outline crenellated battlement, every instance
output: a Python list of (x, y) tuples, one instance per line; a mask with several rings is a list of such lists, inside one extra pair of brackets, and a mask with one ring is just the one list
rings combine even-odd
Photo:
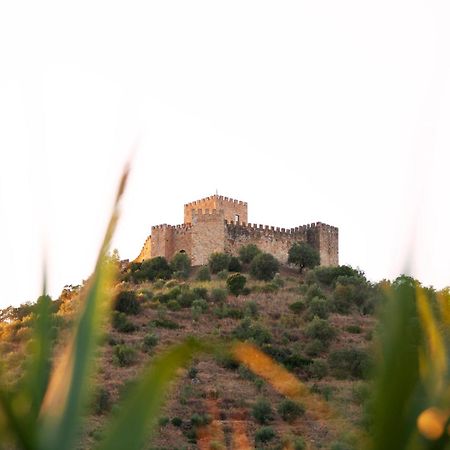
[(184, 207), (190, 209), (199, 209), (198, 207), (206, 203), (214, 202), (215, 201), (231, 203), (231, 204), (238, 205), (247, 206), (247, 202), (242, 201), (240, 200), (234, 199), (220, 195), (213, 195), (191, 202), (185, 204)]

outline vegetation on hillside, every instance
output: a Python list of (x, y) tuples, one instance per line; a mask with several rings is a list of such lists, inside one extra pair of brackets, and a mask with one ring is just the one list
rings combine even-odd
[(94, 273), (82, 286), (67, 286), (55, 302), (45, 293), (34, 303), (0, 310), (0, 352), (2, 359), (0, 375), (0, 448), (45, 449), (93, 448), (97, 449), (242, 448), (421, 450), (450, 448), (448, 425), (450, 414), (448, 358), (450, 314), (450, 289), (439, 291), (422, 287), (417, 280), (403, 276), (392, 282), (370, 283), (360, 271), (347, 266), (323, 267), (293, 261), (303, 272), (280, 266), (274, 257), (253, 246), (245, 246), (237, 259), (224, 254), (212, 254), (208, 266), (191, 269), (188, 254), (179, 254), (170, 262), (160, 257), (140, 263), (120, 265), (117, 257), (107, 257), (108, 247), (116, 222), (123, 181)]

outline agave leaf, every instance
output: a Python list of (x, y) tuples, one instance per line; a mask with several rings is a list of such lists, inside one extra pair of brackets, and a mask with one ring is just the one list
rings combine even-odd
[(112, 297), (112, 287), (115, 276), (115, 266), (107, 262), (107, 253), (119, 216), (119, 205), (125, 186), (129, 171), (127, 166), (120, 183), (113, 210), (105, 236), (99, 254), (94, 273), (87, 289), (83, 308), (69, 343), (63, 352), (51, 375), (49, 385), (44, 398), (40, 414), (41, 423), (39, 440), (41, 450), (67, 450), (72, 448), (79, 425), (81, 413), (87, 397), (90, 377), (92, 373), (94, 356), (101, 333), (103, 320), (107, 313), (109, 304)]
[(381, 353), (374, 384), (373, 409), (373, 416), (374, 446), (375, 450), (398, 450), (405, 449), (409, 441), (416, 432), (416, 418), (423, 405), (421, 401), (423, 393), (419, 377), (419, 347), (421, 339), (421, 334), (415, 296), (415, 286), (405, 283), (396, 288), (388, 298), (381, 324)]
[(165, 399), (167, 389), (176, 376), (180, 368), (185, 367), (197, 352), (212, 351), (212, 347), (208, 346), (193, 338), (189, 338), (183, 343), (173, 347), (152, 361), (150, 366), (139, 379), (137, 383), (130, 391), (119, 408), (117, 416), (113, 418), (107, 429), (104, 439), (99, 446), (97, 450), (137, 450), (141, 448), (144, 440), (150, 436), (152, 428), (158, 416)]

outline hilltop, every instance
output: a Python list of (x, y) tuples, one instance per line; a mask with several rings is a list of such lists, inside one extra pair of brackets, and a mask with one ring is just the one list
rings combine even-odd
[[(95, 382), (96, 400), (86, 421), (86, 431), (81, 440), (80, 449), (91, 448), (100, 435), (105, 418), (115, 410), (117, 402), (139, 372), (160, 351), (192, 334), (203, 339), (244, 340), (252, 342), (302, 380), (313, 394), (330, 403), (337, 413), (332, 419), (323, 419), (302, 405), (295, 405), (285, 399), (271, 386), (229, 357), (206, 357), (199, 359), (182, 375), (170, 393), (166, 407), (160, 420), (158, 436), (147, 448), (171, 449), (192, 448), (220, 448), (223, 442), (230, 444), (237, 430), (253, 447), (280, 448), (287, 439), (294, 443), (294, 448), (322, 448), (345, 449), (352, 440), (352, 433), (364, 424), (363, 404), (367, 391), (366, 376), (370, 365), (369, 348), (372, 340), (375, 321), (373, 315), (380, 288), (369, 283), (361, 272), (346, 266), (331, 268), (318, 267), (300, 274), (298, 270), (284, 265), (273, 278), (266, 281), (257, 280), (249, 274), (249, 263), (239, 268), (247, 281), (239, 296), (232, 295), (226, 285), (231, 273), (220, 269), (207, 280), (209, 271), (205, 267), (173, 272), (174, 267), (167, 264), (163, 258), (156, 258), (145, 263), (123, 263), (120, 283), (116, 287), (118, 294), (111, 324), (107, 326), (106, 336), (98, 359), (99, 373)], [(8, 366), (11, 380), (19, 376), (29, 336), (33, 305), (3, 309), (1, 329), (1, 352)], [(82, 286), (67, 286), (54, 304), (54, 328), (59, 343), (64, 341), (67, 329), (78, 307)], [(171, 270), (155, 273), (148, 270), (151, 265)]]

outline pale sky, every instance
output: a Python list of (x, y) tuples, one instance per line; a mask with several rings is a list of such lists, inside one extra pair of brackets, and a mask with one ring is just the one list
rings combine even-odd
[(415, 0), (230, 1), (13, 1), (0, 2), (0, 276), (1, 282), (0, 307), (37, 299), (42, 279), (43, 247), (47, 252), (50, 293), (56, 298), (65, 284), (78, 284), (91, 273), (122, 166), (133, 147), (137, 148), (120, 224), (114, 243), (123, 259), (136, 257), (153, 224), (177, 224), (183, 221), (183, 204), (216, 192), (249, 202), (249, 222), (288, 227), (319, 221), (340, 227), (340, 263), (361, 267), (370, 279), (393, 278), (408, 267), (411, 274), (439, 288), (450, 285), (450, 214), (449, 210), (450, 122), (450, 7), (448, 1)]

